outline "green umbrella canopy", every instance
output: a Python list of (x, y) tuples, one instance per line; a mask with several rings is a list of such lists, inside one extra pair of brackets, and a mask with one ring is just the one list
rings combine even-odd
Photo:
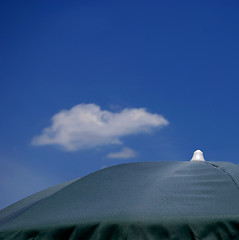
[(82, 240), (87, 239), (123, 239), (217, 239), (239, 239), (239, 167), (233, 163), (221, 162), (187, 161), (189, 162), (166, 161), (168, 162), (142, 162), (118, 165), (100, 170), (82, 178), (58, 185), (35, 194), (20, 201), (0, 211), (0, 239), (78, 239)]

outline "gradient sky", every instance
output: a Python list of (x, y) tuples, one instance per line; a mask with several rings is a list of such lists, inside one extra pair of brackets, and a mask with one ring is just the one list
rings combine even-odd
[(80, 177), (105, 167), (117, 164), (139, 161), (189, 161), (194, 150), (201, 149), (207, 161), (228, 161), (239, 163), (238, 151), (239, 146), (239, 3), (235, 0), (223, 1), (219, 0), (201, 1), (182, 0), (156, 1), (13, 1), (0, 2), (0, 57), (0, 102), (1, 106), (0, 129), (0, 209), (33, 193), (56, 184)]

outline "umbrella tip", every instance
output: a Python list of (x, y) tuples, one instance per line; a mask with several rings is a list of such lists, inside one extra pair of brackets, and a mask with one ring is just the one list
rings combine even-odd
[(189, 161), (205, 161), (203, 154), (204, 153), (200, 150), (196, 150), (193, 154), (193, 156), (191, 160)]

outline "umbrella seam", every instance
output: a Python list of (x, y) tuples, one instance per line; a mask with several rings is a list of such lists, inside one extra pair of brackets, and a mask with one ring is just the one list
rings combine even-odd
[(236, 186), (239, 192), (239, 187), (237, 183), (233, 177), (224, 169), (215, 164), (209, 162), (205, 162), (205, 163), (210, 165), (221, 170), (223, 172), (228, 175), (233, 182)]

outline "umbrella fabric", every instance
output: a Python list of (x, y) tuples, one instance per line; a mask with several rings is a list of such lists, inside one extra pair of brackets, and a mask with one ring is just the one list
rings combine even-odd
[(0, 239), (92, 239), (129, 239), (211, 239), (239, 239), (239, 169), (237, 165), (227, 162), (144, 162), (119, 165), (101, 170), (85, 177), (61, 184), (33, 195), (14, 204), (0, 211)]

